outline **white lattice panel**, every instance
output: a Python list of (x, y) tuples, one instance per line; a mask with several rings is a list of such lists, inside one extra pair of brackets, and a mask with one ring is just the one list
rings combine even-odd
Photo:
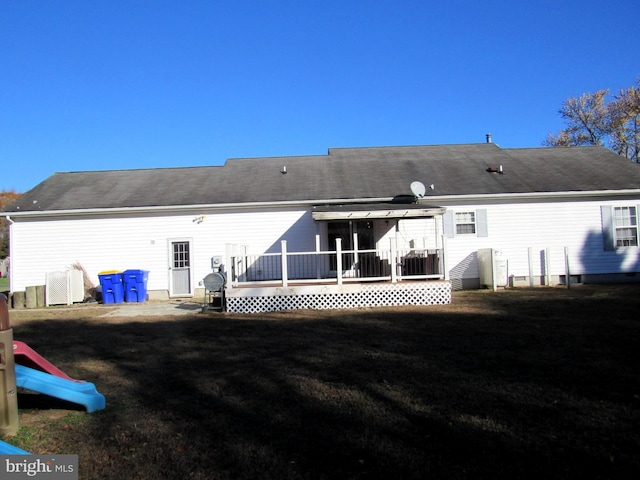
[(71, 297), (70, 274), (69, 271), (62, 271), (60, 272), (51, 272), (46, 274), (45, 292), (46, 298), (46, 306), (64, 304), (68, 305), (72, 304)]
[(364, 284), (359, 291), (354, 291), (331, 293), (317, 293), (294, 295), (247, 295), (235, 297), (227, 295), (227, 310), (231, 312), (244, 313), (254, 313), (284, 310), (309, 309), (340, 309), (385, 306), (424, 305), (447, 304), (451, 303), (451, 284), (447, 282), (422, 282), (407, 284)]

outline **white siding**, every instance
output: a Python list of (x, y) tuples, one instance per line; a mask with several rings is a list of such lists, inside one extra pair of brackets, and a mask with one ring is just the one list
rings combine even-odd
[(500, 250), (508, 261), (509, 276), (529, 276), (529, 247), (532, 252), (533, 275), (544, 274), (543, 261), (545, 248), (550, 256), (550, 275), (565, 275), (564, 250), (568, 248), (572, 275), (630, 272), (638, 269), (640, 257), (638, 247), (628, 247), (605, 253), (603, 246), (600, 206), (604, 204), (617, 206), (626, 205), (636, 205), (635, 201), (587, 201), (580, 202), (532, 203), (489, 205), (457, 206), (449, 208), (455, 212), (471, 211), (482, 208), (487, 210), (488, 236), (460, 235), (447, 239), (446, 248), (447, 269), (452, 279), (461, 278), (478, 278), (476, 251), (481, 248), (492, 248)]
[(396, 220), (387, 221), (377, 220), (376, 234), (378, 238), (377, 245), (377, 249), (381, 251), (386, 251), (390, 249), (392, 239), (397, 240), (397, 248), (401, 250), (408, 250), (413, 248), (420, 249), (424, 248), (433, 249), (438, 248), (442, 244), (441, 240), (436, 232), (436, 221), (432, 218), (417, 218), (397, 221), (398, 227), (396, 232)]
[[(308, 208), (281, 208), (256, 212), (246, 209), (209, 213), (202, 211), (189, 214), (111, 217), (69, 217), (65, 219), (18, 219), (11, 227), (12, 291), (23, 291), (27, 286), (44, 285), (45, 273), (67, 269), (73, 263), (80, 263), (97, 286), (99, 272), (106, 270), (144, 269), (150, 271), (148, 289), (169, 291), (169, 244), (172, 239), (190, 239), (192, 247), (192, 280), (195, 285), (211, 271), (210, 257), (225, 254), (228, 244), (247, 245), (251, 254), (280, 251), (280, 240), (286, 240), (289, 252), (315, 250), (316, 225)], [(564, 248), (569, 247), (572, 274), (601, 274), (637, 271), (640, 260), (637, 246), (604, 252), (600, 208), (604, 204), (616, 206), (637, 205), (638, 201), (584, 201), (578, 202), (499, 204), (452, 206), (448, 209), (455, 212), (485, 209), (487, 214), (488, 236), (460, 235), (445, 240), (446, 269), (451, 279), (478, 279), (477, 249), (492, 248), (501, 250), (508, 263), (508, 275), (529, 276), (529, 247), (532, 251), (534, 275), (543, 275), (541, 251), (548, 251), (550, 255), (550, 275), (565, 275)], [(398, 238), (398, 248), (409, 248), (414, 241), (420, 249), (424, 240), (428, 249), (442, 247), (442, 216), (435, 219), (400, 219), (397, 233), (392, 223), (377, 223), (378, 249), (388, 249), (392, 238)], [(326, 230), (322, 223), (319, 231), (324, 233), (321, 243), (326, 244)]]
[(419, 218), (415, 219), (399, 220), (398, 225), (398, 249), (404, 249), (415, 248), (419, 249), (424, 248), (435, 249), (440, 245), (440, 241), (436, 236), (436, 224), (433, 218)]
[(85, 268), (95, 285), (99, 284), (98, 275), (101, 271), (135, 269), (149, 270), (148, 290), (168, 290), (169, 274), (169, 243), (171, 239), (190, 239), (192, 243), (192, 277), (195, 283), (211, 272), (211, 256), (224, 254), (228, 243), (251, 245), (252, 252), (261, 253), (280, 250), (280, 240), (286, 239), (290, 250), (315, 250), (315, 225), (308, 210), (300, 209), (257, 212), (241, 211), (206, 215), (199, 221), (200, 214), (157, 216), (142, 216), (81, 218), (77, 217), (61, 220), (17, 221), (12, 226), (12, 291), (23, 291), (27, 286), (43, 285), (46, 273), (65, 269), (77, 262)]

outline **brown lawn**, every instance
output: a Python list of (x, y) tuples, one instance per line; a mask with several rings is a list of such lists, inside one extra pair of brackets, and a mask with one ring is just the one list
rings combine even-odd
[(626, 286), (587, 286), (456, 293), (450, 306), (320, 311), (302, 311), (247, 315), (209, 312), (186, 317), (99, 318), (106, 308), (11, 312), (14, 334), (72, 377), (93, 382), (107, 398), (107, 410), (90, 414), (44, 396), (22, 391), (19, 397), (21, 431), (8, 442), (37, 454), (79, 454), (81, 479), (521, 479), (640, 479), (640, 285)]

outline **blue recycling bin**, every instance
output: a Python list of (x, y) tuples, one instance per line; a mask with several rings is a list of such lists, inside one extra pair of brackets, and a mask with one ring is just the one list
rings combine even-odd
[(111, 271), (106, 272), (102, 272), (98, 274), (99, 279), (102, 290), (102, 298), (103, 304), (118, 304), (124, 302), (124, 292), (123, 275), (121, 272)]
[(124, 294), (126, 302), (141, 303), (146, 301), (148, 276), (149, 271), (143, 270), (132, 269), (126, 270), (123, 274), (124, 282)]

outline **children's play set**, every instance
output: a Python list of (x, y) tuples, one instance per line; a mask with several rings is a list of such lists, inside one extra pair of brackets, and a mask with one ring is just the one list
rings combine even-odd
[[(45, 359), (23, 342), (13, 340), (13, 331), (10, 324), (6, 297), (0, 293), (0, 436), (5, 437), (15, 435), (18, 431), (19, 426), (18, 415), (18, 388), (24, 389), (53, 397), (84, 406), (88, 412), (104, 409), (106, 405), (105, 397), (97, 391), (94, 384), (73, 379)], [(0, 454), (28, 454), (28, 452), (0, 440)]]

